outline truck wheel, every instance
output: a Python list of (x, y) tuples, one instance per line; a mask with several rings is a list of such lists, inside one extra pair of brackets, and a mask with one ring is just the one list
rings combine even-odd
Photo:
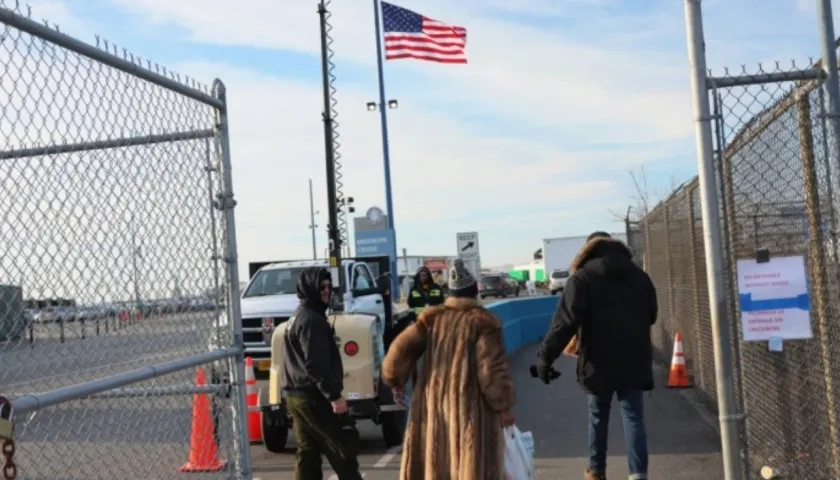
[(407, 412), (403, 410), (401, 411), (396, 411), (382, 412), (380, 415), (380, 420), (383, 437), (387, 447), (389, 448), (401, 445), (403, 442)]
[[(283, 453), (289, 436), (289, 426), (287, 420), (287, 413), (284, 403), (270, 408), (261, 408), (260, 413), (260, 417), (263, 443), (266, 449), (272, 453)], [(268, 402), (268, 392), (264, 387), (259, 390), (260, 406), (265, 407)]]

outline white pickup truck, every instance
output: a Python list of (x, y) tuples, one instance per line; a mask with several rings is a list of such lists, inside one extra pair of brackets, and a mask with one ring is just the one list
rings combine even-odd
[[(243, 291), (241, 298), (242, 331), (245, 348), (245, 355), (253, 358), (257, 380), (266, 379), (270, 368), (271, 348), (265, 341), (263, 335), (266, 323), (270, 320), (274, 327), (288, 320), (299, 303), (296, 292), (296, 285), (299, 274), (303, 269), (311, 267), (328, 267), (327, 260), (310, 260), (304, 261), (273, 263), (262, 267), (253, 276)], [(353, 260), (344, 260), (341, 265), (348, 290), (344, 294), (344, 311), (348, 313), (360, 313), (376, 315), (381, 321), (380, 329), (384, 331), (386, 319), (386, 312), (382, 294), (370, 291), (376, 287), (376, 282), (367, 264)], [(213, 383), (226, 383), (228, 379), (226, 365), (220, 362), (211, 368), (211, 378)], [(218, 338), (211, 338), (209, 349), (224, 347)], [(331, 270), (334, 285), (338, 285), (338, 269), (334, 267)]]

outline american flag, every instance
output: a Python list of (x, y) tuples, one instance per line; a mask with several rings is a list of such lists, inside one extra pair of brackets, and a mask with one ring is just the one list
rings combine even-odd
[(382, 8), (386, 60), (406, 59), (410, 58), (441, 63), (467, 63), (465, 50), (466, 42), (466, 31), (464, 27), (449, 25), (426, 17), (407, 9), (396, 6), (385, 2), (381, 2)]

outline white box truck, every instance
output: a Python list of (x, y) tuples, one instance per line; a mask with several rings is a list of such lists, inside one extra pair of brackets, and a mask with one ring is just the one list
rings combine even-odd
[[(549, 280), (549, 288), (552, 295), (555, 295), (563, 290), (570, 275), (569, 269), (572, 262), (585, 243), (588, 235), (580, 236), (561, 237), (545, 239), (543, 241), (543, 257), (545, 273)], [(626, 233), (611, 233), (610, 235), (626, 243)]]

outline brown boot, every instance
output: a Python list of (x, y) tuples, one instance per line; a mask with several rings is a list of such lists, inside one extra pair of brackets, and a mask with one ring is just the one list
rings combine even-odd
[(601, 474), (593, 472), (588, 468), (585, 471), (584, 480), (606, 480), (606, 478), (605, 474)]

